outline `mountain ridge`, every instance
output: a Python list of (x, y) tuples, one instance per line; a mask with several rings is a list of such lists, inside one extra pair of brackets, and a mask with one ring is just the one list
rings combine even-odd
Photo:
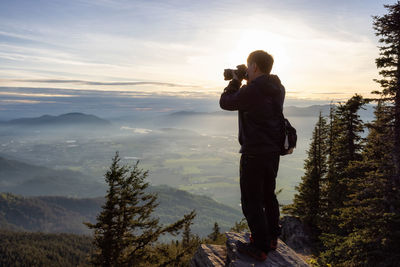
[[(101, 210), (101, 207), (105, 200), (105, 197), (87, 198), (77, 198), (54, 196), (44, 196), (28, 197), (7, 193), (0, 193), (0, 229), (34, 232), (55, 233), (91, 234), (91, 232), (82, 222), (88, 222), (95, 223), (96, 217)], [(206, 196), (196, 195), (164, 185), (150, 187), (149, 191), (158, 195), (158, 200), (159, 205), (153, 214), (157, 216), (162, 224), (168, 224), (180, 219), (184, 215), (195, 209), (197, 213), (192, 229), (194, 233), (204, 236), (211, 232), (214, 222), (218, 222), (221, 228), (226, 230), (233, 226), (235, 222), (240, 221), (242, 217), (240, 211), (219, 203)]]
[(56, 116), (46, 114), (39, 117), (23, 118), (19, 118), (1, 122), (1, 124), (8, 126), (32, 126), (55, 125), (79, 125), (86, 124), (100, 126), (107, 126), (111, 125), (111, 122), (94, 115), (77, 112), (70, 112), (72, 113), (67, 113)]
[(0, 191), (4, 191), (12, 193), (30, 196), (45, 195), (82, 196), (80, 197), (87, 196), (93, 197), (103, 195), (105, 191), (105, 185), (94, 180), (94, 178), (83, 173), (66, 169), (62, 170), (55, 170), (47, 167), (26, 163), (19, 160), (10, 159), (0, 156)]
[[(330, 105), (313, 105), (306, 107), (288, 106), (284, 107), (284, 112), (285, 116), (307, 117), (312, 116), (317, 116), (320, 110), (326, 116), (329, 112)], [(225, 111), (204, 112), (200, 112), (188, 110), (183, 110), (171, 113), (168, 115), (172, 117), (187, 116), (231, 116), (236, 114), (231, 112)]]

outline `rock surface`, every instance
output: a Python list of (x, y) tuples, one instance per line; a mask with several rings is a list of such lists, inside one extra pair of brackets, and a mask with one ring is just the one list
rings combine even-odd
[(300, 220), (294, 217), (290, 216), (284, 216), (280, 222), (282, 226), (282, 233), (280, 237), (288, 246), (298, 253), (305, 255), (311, 254), (311, 242), (308, 234)]
[(225, 266), (226, 264), (227, 259), (226, 254), (226, 248), (225, 246), (215, 245), (205, 244), (201, 244), (201, 245), (195, 254), (191, 261), (191, 266), (207, 267), (220, 266)]
[(289, 267), (294, 266), (305, 267), (309, 266), (299, 255), (279, 239), (277, 250), (269, 252), (267, 260), (263, 262), (260, 262), (246, 255), (244, 255), (238, 252), (236, 246), (236, 241), (249, 242), (250, 233), (239, 233), (229, 232), (226, 233), (227, 239), (226, 247), (213, 245), (201, 245), (190, 263), (192, 267), (220, 267), (224, 266), (233, 267), (246, 267), (250, 266), (259, 267)]

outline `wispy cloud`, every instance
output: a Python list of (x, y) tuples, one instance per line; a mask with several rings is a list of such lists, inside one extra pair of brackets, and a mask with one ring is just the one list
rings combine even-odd
[(140, 85), (154, 85), (170, 87), (198, 87), (200, 86), (193, 85), (177, 84), (173, 83), (157, 82), (137, 81), (127, 82), (97, 82), (93, 81), (75, 80), (69, 80), (47, 79), (36, 79), (32, 80), (28, 79), (16, 79), (18, 80), (13, 80), (18, 82), (35, 83), (42, 83), (59, 84), (57, 83), (63, 84), (67, 83), (68, 84), (82, 84), (89, 85), (110, 86), (124, 86), (133, 85), (131, 86)]
[(70, 89), (97, 89), (103, 87), (127, 89), (130, 85), (134, 90), (154, 88), (153, 93), (163, 90), (187, 91), (207, 90), (206, 86), (223, 89), (222, 69), (242, 63), (250, 51), (261, 48), (269, 51), (277, 58), (273, 71), (279, 74), (291, 94), (300, 91), (310, 94), (319, 90), (330, 92), (336, 91), (342, 94), (357, 87), (368, 93), (378, 86), (371, 81), (377, 75), (374, 63), (376, 44), (371, 27), (371, 15), (381, 12), (384, 0), (349, 1), (343, 0), (314, 0), (276, 1), (255, 0), (245, 4), (247, 12), (243, 12), (243, 1), (212, 0), (193, 1), (157, 0), (153, 1), (137, 0), (89, 0), (57, 1), (45, 0), (38, 2), (26, 1), (0, 1), (0, 72), (1, 85), (14, 86), (48, 85), (53, 84), (59, 87), (74, 86)]
[(76, 95), (68, 94), (59, 94), (53, 93), (55, 94), (34, 93), (16, 92), (2, 91), (4, 92), (0, 92), (0, 96), (8, 96), (27, 97), (66, 97), (76, 97)]
[(57, 103), (54, 101), (43, 101), (35, 100), (19, 99), (15, 99), (11, 100), (7, 99), (5, 100), (0, 100), (0, 103), (3, 104), (35, 104), (52, 103)]
[(147, 91), (129, 90), (102, 90), (104, 89), (96, 90), (87, 90), (73, 89), (75, 90), (60, 88), (48, 88), (26, 87), (0, 87), (0, 96), (15, 98), (16, 97), (46, 98), (71, 98), (88, 97), (95, 98), (114, 97), (116, 98), (121, 97), (126, 99), (133, 98), (184, 98), (215, 98), (220, 96), (220, 92), (213, 92), (198, 90), (162, 91), (164, 90), (145, 92)]

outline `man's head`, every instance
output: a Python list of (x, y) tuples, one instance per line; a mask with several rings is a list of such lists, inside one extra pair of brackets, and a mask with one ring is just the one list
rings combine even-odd
[(270, 74), (272, 67), (274, 61), (272, 56), (266, 52), (262, 50), (257, 50), (249, 54), (247, 61), (248, 71), (248, 81), (250, 82), (254, 79), (261, 75), (266, 74)]

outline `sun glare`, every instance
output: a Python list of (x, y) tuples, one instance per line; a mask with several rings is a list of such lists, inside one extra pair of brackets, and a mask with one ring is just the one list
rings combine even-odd
[(289, 59), (287, 56), (285, 46), (286, 43), (283, 37), (267, 31), (259, 29), (254, 29), (252, 30), (246, 29), (242, 31), (240, 36), (233, 47), (231, 51), (229, 51), (227, 55), (228, 59), (228, 63), (234, 67), (235, 66), (241, 64), (246, 64), (246, 61), (249, 54), (250, 53), (255, 50), (263, 50), (269, 53), (274, 57), (275, 61), (272, 73), (283, 74), (287, 66)]

